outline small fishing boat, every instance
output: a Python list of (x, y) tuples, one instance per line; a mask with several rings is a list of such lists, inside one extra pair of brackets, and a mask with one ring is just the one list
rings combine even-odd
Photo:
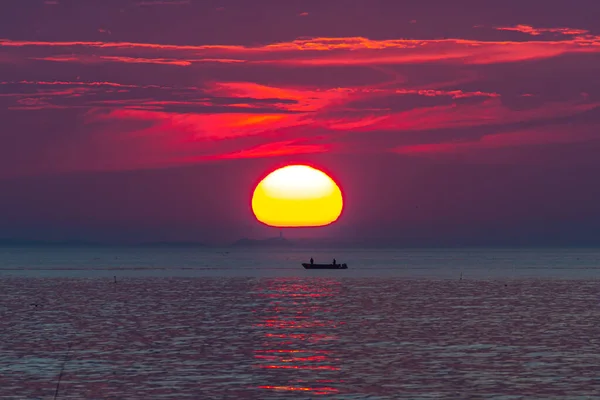
[(347, 264), (326, 264), (306, 263), (302, 263), (303, 267), (306, 269), (348, 269), (348, 268)]

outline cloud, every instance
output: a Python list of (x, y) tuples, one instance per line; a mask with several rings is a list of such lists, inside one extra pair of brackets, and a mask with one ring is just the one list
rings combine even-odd
[[(370, 39), (362, 37), (307, 38), (246, 46), (231, 44), (205, 45), (118, 41), (38, 41), (0, 40), (5, 56), (0, 61), (2, 76), (18, 76), (0, 83), (0, 104), (6, 113), (15, 112), (8, 132), (21, 132), (25, 123), (22, 114), (71, 113), (78, 131), (69, 143), (58, 140), (48, 142), (44, 157), (61, 160), (53, 166), (59, 170), (152, 168), (233, 158), (290, 157), (300, 154), (342, 153), (346, 154), (385, 153), (412, 155), (475, 153), (494, 148), (531, 148), (543, 143), (582, 143), (592, 137), (599, 122), (591, 116), (600, 102), (600, 85), (593, 84), (600, 48), (598, 38), (583, 30), (560, 28), (534, 28), (522, 26), (514, 28), (536, 38), (524, 41), (490, 41), (470, 39)], [(572, 136), (542, 133), (551, 124), (587, 119), (574, 125)], [(560, 82), (543, 71), (552, 71), (559, 66), (563, 69)], [(8, 148), (7, 133), (0, 141), (0, 147)], [(58, 135), (41, 127), (40, 135)], [(76, 144), (78, 155), (66, 157)], [(498, 35), (508, 35), (507, 29), (497, 29)]]
[(160, 59), (152, 59), (131, 57), (107, 56), (103, 56), (99, 59), (108, 61), (128, 63), (143, 63), (158, 64), (167, 65), (188, 66), (192, 65), (190, 61), (170, 59), (158, 58)]
[[(531, 142), (507, 138), (507, 142), (500, 140), (504, 135), (544, 126), (559, 118), (571, 119), (597, 108), (599, 103), (584, 97), (558, 102), (545, 102), (523, 109), (507, 107), (501, 94), (496, 92), (437, 89), (416, 89), (396, 88), (406, 84), (393, 82), (390, 87), (357, 86), (327, 89), (295, 86), (271, 86), (248, 82), (206, 82), (201, 86), (137, 85), (103, 81), (91, 82), (73, 81), (20, 81), (0, 83), (0, 103), (10, 110), (82, 110), (83, 129), (77, 141), (80, 157), (70, 163), (57, 163), (54, 167), (69, 170), (81, 168), (110, 169), (152, 168), (225, 159), (291, 156), (295, 154), (392, 152), (405, 155), (422, 155), (469, 151), (473, 152), (507, 143), (513, 146), (530, 146)], [(119, 150), (111, 156), (111, 162), (93, 162), (94, 158), (107, 156), (118, 142)], [(549, 143), (567, 139), (562, 137), (548, 137)], [(535, 133), (534, 144), (546, 137)]]
[(142, 64), (155, 64), (164, 65), (187, 66), (191, 66), (191, 61), (172, 59), (156, 58), (152, 59), (148, 58), (113, 56), (98, 56), (64, 55), (57, 55), (59, 56), (37, 57), (30, 57), (30, 59), (35, 60), (59, 62), (74, 62), (86, 64), (93, 64), (109, 62), (131, 63)]
[(597, 162), (592, 155), (600, 149), (600, 137), (598, 133), (598, 125), (591, 127), (584, 124), (561, 124), (540, 126), (529, 129), (487, 134), (476, 138), (399, 146), (393, 149), (395, 153), (405, 157), (427, 159), (431, 158), (444, 162), (475, 164), (481, 165), (490, 164), (520, 166), (525, 172), (531, 165), (536, 165), (542, 168), (558, 168), (562, 165), (566, 168), (575, 168), (583, 166), (587, 168), (597, 168)]
[[(26, 53), (33, 51), (58, 52), (62, 54), (72, 54), (75, 49), (79, 55), (62, 58), (64, 62), (86, 62), (91, 57), (118, 62), (144, 62), (167, 63), (174, 65), (188, 65), (196, 63), (211, 62), (322, 66), (331, 65), (364, 65), (368, 66), (419, 63), (442, 63), (464, 65), (507, 63), (549, 58), (572, 53), (598, 54), (600, 50), (600, 37), (589, 34), (584, 30), (565, 28), (535, 28), (524, 26), (495, 28), (499, 30), (517, 30), (535, 36), (545, 32), (560, 33), (560, 39), (527, 41), (487, 41), (468, 39), (400, 39), (376, 40), (363, 37), (340, 37), (336, 38), (318, 37), (254, 46), (226, 45), (185, 45), (132, 42), (106, 42), (68, 41), (62, 42), (24, 41), (0, 39), (0, 46), (9, 49), (23, 49)], [(59, 61), (57, 53), (38, 58)]]
[(585, 35), (589, 33), (589, 31), (584, 29), (562, 28), (537, 28), (527, 25), (518, 25), (510, 27), (495, 27), (494, 29), (501, 31), (511, 31), (524, 33), (533, 36), (539, 36), (548, 33), (567, 36), (580, 36)]
[(296, 140), (285, 140), (287, 141), (270, 142), (246, 149), (206, 157), (194, 158), (184, 161), (202, 161), (227, 159), (276, 157), (303, 154), (325, 153), (331, 150), (331, 146), (323, 144), (303, 144), (304, 140), (300, 141)]
[(178, 5), (190, 5), (192, 1), (188, 0), (147, 0), (143, 1), (140, 1), (135, 3), (136, 5), (141, 6), (149, 6)]
[[(124, 168), (129, 163), (127, 154), (137, 154), (141, 151), (154, 156), (143, 163), (149, 167), (184, 164), (222, 159), (268, 157), (329, 152), (363, 153), (392, 151), (401, 154), (422, 155), (456, 150), (473, 151), (495, 146), (528, 146), (543, 142), (546, 136), (535, 133), (531, 139), (525, 141), (527, 132), (516, 138), (511, 132), (529, 124), (543, 127), (547, 118), (570, 117), (599, 106), (591, 104), (559, 103), (528, 110), (508, 110), (497, 97), (486, 97), (481, 101), (458, 106), (452, 105), (422, 107), (400, 112), (374, 112), (356, 110), (353, 116), (336, 117), (335, 110), (326, 100), (331, 100), (326, 95), (324, 99), (317, 99), (315, 103), (321, 107), (294, 114), (250, 114), (225, 112), (218, 114), (197, 114), (131, 109), (124, 107), (112, 109), (91, 109), (86, 115), (86, 125), (95, 130), (111, 131), (112, 135), (102, 135), (107, 149), (117, 140), (123, 155), (119, 167)], [(582, 141), (582, 136), (571, 139), (557, 134), (548, 138), (549, 143)], [(256, 88), (268, 99), (272, 88)], [(481, 128), (487, 126), (490, 133), (486, 139), (481, 136)], [(584, 140), (592, 139), (594, 133), (587, 132)], [(137, 158), (134, 164), (139, 166), (143, 160)], [(397, 145), (408, 141), (416, 144)]]
[[(10, 108), (18, 104), (19, 109), (28, 109), (23, 104), (17, 103), (20, 98), (35, 98), (44, 99), (44, 104), (49, 108), (63, 107), (82, 108), (121, 108), (181, 113), (255, 113), (269, 113), (273, 114), (294, 113), (295, 99), (288, 97), (280, 98), (276, 96), (266, 97), (243, 96), (238, 92), (229, 96), (220, 88), (218, 94), (213, 85), (209, 88), (195, 87), (178, 87), (159, 85), (137, 85), (108, 82), (58, 81), (21, 81), (17, 82), (0, 82), (0, 98), (5, 97), (4, 104)], [(38, 102), (35, 109), (42, 103)]]

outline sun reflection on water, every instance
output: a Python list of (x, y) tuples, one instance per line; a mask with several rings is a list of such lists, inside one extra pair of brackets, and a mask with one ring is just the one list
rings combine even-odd
[[(264, 371), (263, 377), (265, 382), (257, 387), (265, 390), (285, 392), (305, 392), (315, 395), (335, 394), (340, 392), (336, 387), (340, 382), (341, 369), (339, 358), (334, 349), (339, 339), (337, 329), (344, 323), (335, 305), (341, 285), (336, 279), (317, 279), (309, 281), (292, 278), (284, 278), (263, 281), (261, 286), (257, 288), (255, 295), (268, 302), (262, 309), (256, 310), (257, 322), (254, 326), (260, 334), (254, 353), (255, 367)], [(277, 374), (270, 374), (269, 370), (278, 370)]]

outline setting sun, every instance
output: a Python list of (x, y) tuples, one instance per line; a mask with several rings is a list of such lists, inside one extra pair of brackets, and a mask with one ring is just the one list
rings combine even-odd
[(267, 225), (277, 227), (312, 227), (328, 225), (337, 220), (343, 209), (342, 193), (337, 184), (325, 173), (312, 167), (304, 165), (291, 165), (276, 170), (264, 178), (255, 188), (252, 199), (252, 209), (257, 219)]

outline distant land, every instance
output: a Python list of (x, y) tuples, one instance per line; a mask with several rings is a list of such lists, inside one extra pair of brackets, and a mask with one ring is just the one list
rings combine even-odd
[(273, 238), (259, 239), (255, 239), (243, 238), (238, 240), (232, 244), (232, 246), (239, 247), (259, 247), (257, 246), (265, 247), (278, 246), (276, 247), (285, 246), (292, 246), (294, 243), (282, 237), (271, 237)]
[(271, 237), (262, 239), (246, 238), (242, 238), (232, 243), (217, 245), (209, 245), (201, 242), (187, 241), (152, 241), (132, 243), (104, 242), (69, 240), (60, 241), (19, 239), (11, 238), (0, 238), (0, 247), (129, 247), (152, 248), (210, 248), (237, 247), (241, 248), (280, 247), (342, 247), (357, 244), (334, 241), (330, 239), (295, 239), (291, 240), (283, 237)]
[(38, 246), (75, 247), (87, 247), (110, 246), (143, 247), (149, 248), (158, 247), (206, 247), (205, 243), (189, 241), (157, 241), (133, 243), (112, 243), (104, 242), (82, 241), (72, 240), (62, 241), (40, 240), (17, 239), (9, 238), (0, 238), (0, 246), (8, 247), (9, 246), (23, 247), (34, 246)]
[(345, 245), (341, 243), (334, 243), (329, 240), (307, 239), (297, 239), (291, 240), (281, 237), (270, 237), (261, 239), (247, 238), (242, 238), (232, 243), (220, 245), (208, 245), (200, 242), (188, 241), (151, 241), (132, 243), (123, 243), (68, 240), (62, 241), (40, 240), (35, 240), (8, 238), (0, 238), (0, 247), (104, 247), (108, 246), (113, 247), (166, 248), (208, 248), (213, 247), (217, 248), (228, 247), (293, 247), (332, 247)]
[(138, 244), (134, 244), (131, 246), (148, 247), (207, 247), (204, 243), (199, 242), (187, 241), (157, 241), (153, 242), (143, 242)]
[(576, 243), (570, 242), (534, 240), (528, 241), (500, 242), (492, 243), (473, 241), (431, 241), (405, 238), (401, 240), (386, 240), (382, 239), (360, 240), (341, 240), (337, 238), (296, 238), (290, 239), (282, 237), (270, 237), (261, 239), (251, 238), (242, 238), (234, 242), (217, 244), (192, 241), (154, 241), (132, 242), (69, 240), (47, 240), (16, 238), (0, 238), (0, 247), (118, 247), (167, 249), (172, 248), (208, 249), (213, 248), (219, 249), (226, 248), (360, 248), (387, 249), (433, 249), (454, 248), (458, 249), (471, 248), (506, 248), (510, 249), (519, 248), (569, 248), (596, 249), (600, 248), (600, 242)]
[(236, 241), (231, 245), (234, 247), (286, 247), (309, 248), (325, 248), (348, 247), (361, 247), (360, 243), (336, 240), (331, 238), (299, 238), (289, 239), (282, 237), (269, 237), (271, 238), (257, 239), (243, 238)]
[(9, 238), (0, 238), (0, 246), (71, 246), (75, 247), (80, 246), (96, 246), (101, 244), (92, 242), (82, 241), (60, 241), (38, 240), (21, 239)]

